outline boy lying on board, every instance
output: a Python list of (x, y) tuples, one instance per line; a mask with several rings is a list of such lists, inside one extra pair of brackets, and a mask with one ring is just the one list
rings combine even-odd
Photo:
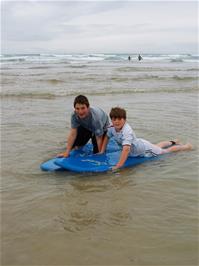
[(191, 150), (193, 146), (189, 143), (185, 144), (181, 144), (178, 140), (172, 141), (163, 141), (157, 144), (153, 144), (146, 140), (145, 139), (137, 138), (133, 130), (126, 120), (126, 112), (124, 108), (116, 107), (111, 109), (110, 113), (110, 117), (112, 122), (112, 126), (108, 127), (108, 131), (103, 140), (102, 147), (100, 153), (104, 153), (106, 149), (107, 144), (109, 140), (112, 136), (121, 147), (122, 152), (119, 160), (116, 165), (112, 169), (114, 170), (122, 167), (129, 156), (135, 157), (140, 156), (156, 156), (162, 154), (180, 151)]

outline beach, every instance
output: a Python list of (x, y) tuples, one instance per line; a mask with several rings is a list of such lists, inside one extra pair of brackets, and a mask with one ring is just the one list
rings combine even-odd
[[(1, 237), (2, 265), (147, 265), (198, 265), (198, 100), (198, 55), (179, 55), (155, 54), (142, 55), (143, 59), (139, 62), (136, 55), (131, 55), (131, 62), (126, 54), (34, 54), (13, 55), (1, 55), (1, 107), (2, 113), (1, 148)], [(100, 107), (109, 113), (111, 107), (118, 106), (127, 109), (127, 119), (138, 137), (145, 138), (153, 143), (179, 138), (183, 143), (190, 142), (195, 146), (192, 151), (172, 154), (159, 160), (114, 172), (95, 174), (75, 173), (67, 171), (59, 172), (43, 172), (40, 168), (41, 163), (54, 157), (65, 149), (67, 135), (70, 129), (70, 116), (73, 110), (73, 100), (79, 93), (87, 96), (91, 105)]]

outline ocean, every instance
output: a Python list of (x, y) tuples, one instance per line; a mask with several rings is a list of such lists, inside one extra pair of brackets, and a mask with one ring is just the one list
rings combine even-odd
[[(199, 56), (188, 54), (142, 54), (143, 60), (138, 61), (136, 54), (130, 54), (132, 60), (128, 60), (128, 54), (111, 54), (17, 54), (1, 55), (1, 254), (1, 265), (122, 265), (162, 265), (199, 265), (198, 220), (198, 83)], [(97, 174), (73, 173), (68, 171), (49, 173), (40, 171), (40, 164), (65, 150), (66, 137), (70, 129), (70, 115), (73, 110), (73, 100), (79, 93), (87, 96), (91, 105), (100, 107), (109, 113), (111, 107), (118, 106), (125, 108), (127, 112), (127, 119), (138, 136), (155, 143), (165, 140), (171, 140), (178, 138), (184, 143), (191, 142), (195, 148), (191, 151), (172, 154), (163, 159), (114, 172)]]

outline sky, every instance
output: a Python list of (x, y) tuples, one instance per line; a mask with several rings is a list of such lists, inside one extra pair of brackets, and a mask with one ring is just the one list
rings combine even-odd
[(66, 1), (37, 1), (33, 0), (19, 1), (1, 0), (1, 53), (105, 53), (185, 53), (198, 54), (197, 46), (198, 40), (198, 5), (197, 1), (132, 1), (118, 0), (106, 1), (102, 0), (98, 1)]

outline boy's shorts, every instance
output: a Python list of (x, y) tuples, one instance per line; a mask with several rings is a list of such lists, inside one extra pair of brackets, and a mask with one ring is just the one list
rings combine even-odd
[(157, 156), (164, 153), (163, 149), (153, 144), (146, 140), (142, 139), (141, 140), (143, 143), (145, 147), (145, 155), (143, 156)]

